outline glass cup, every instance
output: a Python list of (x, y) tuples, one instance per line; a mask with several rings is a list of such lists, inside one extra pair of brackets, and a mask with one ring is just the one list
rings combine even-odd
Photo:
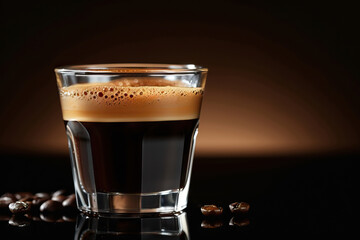
[(60, 67), (55, 69), (63, 117), (65, 123), (71, 159), (74, 183), (78, 208), (84, 212), (95, 212), (100, 214), (127, 213), (161, 213), (178, 212), (186, 207), (196, 138), (198, 131), (199, 117), (207, 73), (207, 69), (199, 66), (189, 65), (146, 64), (105, 64), (101, 65), (84, 65)]

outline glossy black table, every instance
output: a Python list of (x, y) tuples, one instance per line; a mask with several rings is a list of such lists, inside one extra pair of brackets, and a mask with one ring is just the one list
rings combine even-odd
[[(297, 235), (305, 235), (320, 234), (321, 236), (350, 235), (356, 231), (355, 200), (357, 172), (355, 164), (360, 155), (356, 154), (335, 154), (329, 155), (266, 157), (234, 157), (230, 158), (218, 157), (195, 157), (188, 206), (185, 211), (174, 216), (152, 216), (129, 218), (115, 218), (111, 219), (85, 216), (79, 213), (71, 218), (60, 217), (56, 220), (36, 218), (27, 226), (17, 227), (9, 224), (9, 217), (2, 216), (0, 222), (1, 239), (208, 239), (230, 239), (259, 236), (263, 237), (276, 236), (293, 237)], [(72, 189), (72, 181), (69, 161), (68, 157), (48, 156), (13, 156), (2, 154), (1, 184), (0, 193), (22, 191), (38, 192), (53, 191), (61, 188)], [(201, 215), (200, 207), (205, 204), (215, 204), (224, 207), (224, 214), (217, 219), (209, 219)], [(249, 213), (236, 217), (235, 224), (227, 205), (236, 201), (245, 201), (251, 205)]]

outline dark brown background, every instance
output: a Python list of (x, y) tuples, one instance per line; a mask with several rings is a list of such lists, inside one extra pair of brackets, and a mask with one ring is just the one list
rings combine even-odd
[(127, 2), (123, 1), (28, 1), (21, 4), (15, 1), (1, 1), (1, 86), (0, 153), (67, 154), (67, 145), (53, 70), (55, 66), (71, 64), (128, 62), (193, 63), (209, 67), (209, 73), (202, 113), (197, 149), (197, 155), (266, 155), (347, 152), (357, 151), (360, 145), (359, 51), (359, 17), (356, 6), (345, 2), (335, 4), (329, 3), (264, 3), (250, 4), (224, 0), (213, 3), (209, 1), (198, 2), (142, 1)]

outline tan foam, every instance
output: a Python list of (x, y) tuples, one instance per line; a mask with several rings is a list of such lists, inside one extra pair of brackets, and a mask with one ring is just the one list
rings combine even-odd
[[(89, 122), (119, 122), (142, 121), (162, 121), (195, 119), (199, 117), (200, 110), (203, 92), (203, 88), (191, 88), (182, 83), (161, 79), (155, 82), (146, 80), (127, 79), (101, 83), (95, 83), (77, 84), (67, 87), (60, 88), (60, 96), (64, 120), (73, 120)], [(150, 84), (156, 86), (148, 86)]]

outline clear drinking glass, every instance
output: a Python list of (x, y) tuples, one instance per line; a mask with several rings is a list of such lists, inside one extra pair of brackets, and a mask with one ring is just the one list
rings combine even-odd
[(207, 69), (199, 66), (191, 65), (145, 64), (104, 64), (102, 65), (84, 65), (60, 67), (55, 69), (59, 91), (62, 111), (67, 133), (78, 209), (85, 212), (108, 213), (164, 213), (180, 211), (186, 207), (196, 138), (198, 131), (199, 117), (207, 73)]

